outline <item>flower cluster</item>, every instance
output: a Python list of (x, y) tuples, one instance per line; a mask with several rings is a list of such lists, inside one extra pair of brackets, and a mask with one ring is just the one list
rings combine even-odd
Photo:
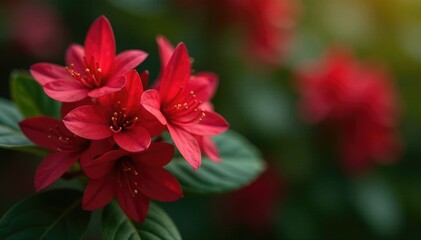
[(44, 116), (28, 118), (20, 123), (20, 127), (27, 137), (40, 146), (51, 151), (38, 167), (35, 177), (35, 186), (38, 191), (50, 185), (64, 174), (76, 163), (80, 164), (83, 172), (89, 179), (83, 198), (83, 208), (88, 211), (103, 207), (115, 197), (126, 214), (135, 221), (143, 221), (147, 214), (150, 199), (161, 201), (174, 201), (182, 197), (182, 190), (176, 178), (163, 168), (173, 157), (174, 146), (162, 141), (161, 135), (166, 129), (170, 134), (176, 147), (195, 171), (201, 166), (201, 150), (215, 161), (219, 161), (218, 150), (210, 138), (227, 130), (228, 124), (223, 117), (214, 112), (210, 101), (216, 91), (218, 80), (216, 74), (204, 72), (192, 74), (190, 58), (185, 45), (181, 42), (175, 49), (163, 36), (157, 39), (161, 57), (162, 67), (160, 75), (152, 89), (145, 90), (149, 77), (147, 70), (139, 74), (135, 69), (148, 56), (145, 52), (137, 50), (128, 50), (116, 55), (115, 38), (109, 22), (105, 17), (100, 17), (91, 26), (86, 37), (84, 46), (71, 45), (66, 52), (66, 67), (48, 63), (39, 63), (32, 66), (30, 71), (35, 80), (41, 85), (48, 96), (62, 103), (62, 120)]
[(336, 49), (331, 51), (321, 63), (300, 69), (298, 74), (299, 86), (299, 91), (301, 95), (301, 106), (306, 120), (312, 123), (322, 123), (331, 129), (338, 140), (345, 167), (351, 171), (357, 171), (368, 167), (373, 160), (380, 162), (390, 162), (396, 158), (400, 150), (400, 141), (397, 133), (398, 113), (397, 99), (389, 76), (379, 67), (363, 65), (352, 58), (350, 54), (345, 51)]

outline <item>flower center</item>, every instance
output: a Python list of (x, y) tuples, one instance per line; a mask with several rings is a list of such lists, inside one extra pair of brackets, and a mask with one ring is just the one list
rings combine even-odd
[(139, 183), (137, 178), (139, 177), (139, 172), (137, 171), (130, 158), (126, 156), (121, 159), (120, 160), (118, 175), (118, 182), (120, 187), (127, 187), (132, 197), (135, 197), (139, 192)]
[(204, 109), (200, 108), (202, 101), (198, 100), (196, 95), (193, 90), (188, 94), (183, 93), (185, 88), (181, 87), (178, 93), (171, 103), (164, 107), (164, 111), (167, 117), (178, 123), (183, 124), (197, 124), (205, 118), (206, 114)]
[(126, 108), (122, 108), (120, 107), (120, 103), (118, 100), (117, 105), (118, 105), (117, 110), (112, 114), (110, 124), (110, 130), (116, 133), (120, 132), (125, 129), (129, 129), (133, 127), (136, 123), (138, 121), (138, 117), (137, 116), (133, 116), (130, 114), (126, 114)]
[(69, 151), (76, 150), (82, 147), (83, 147), (86, 142), (85, 140), (81, 138), (67, 130), (64, 126), (58, 125), (52, 126), (54, 127), (49, 128), (49, 133), (48, 137), (53, 143), (56, 147), (57, 152), (58, 151)]
[(97, 61), (96, 63), (94, 59), (92, 56), (89, 62), (84, 56), (85, 67), (84, 72), (78, 72), (75, 68), (74, 64), (70, 64), (66, 69), (73, 79), (78, 82), (88, 87), (93, 88), (101, 87), (103, 84), (103, 75), (102, 70), (99, 66)]

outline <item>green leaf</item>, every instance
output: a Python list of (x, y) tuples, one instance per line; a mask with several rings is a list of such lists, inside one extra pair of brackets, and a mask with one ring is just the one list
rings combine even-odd
[(117, 203), (114, 201), (107, 206), (106, 206), (103, 212), (102, 223), (102, 232), (105, 240), (113, 240), (124, 239), (137, 240), (141, 239), (146, 240), (156, 240), (160, 239), (173, 240), (179, 240), (181, 237), (175, 225), (167, 214), (155, 204), (151, 202), (147, 218), (143, 224), (136, 223), (126, 216)]
[(86, 231), (90, 217), (90, 212), (82, 210), (81, 205), (82, 193), (78, 191), (69, 189), (61, 190), (55, 190), (43, 192), (30, 197), (14, 205), (0, 220), (0, 239), (16, 240), (27, 239), (81, 239)]
[(12, 98), (21, 112), (25, 117), (38, 116), (44, 115), (53, 117), (60, 118), (60, 103), (52, 99), (45, 94), (42, 87), (26, 72), (20, 71), (18, 72), (14, 72), (11, 77), (11, 94)]
[(181, 157), (177, 157), (170, 162), (166, 167), (179, 181), (183, 189), (184, 193), (201, 194), (212, 194), (226, 192), (241, 188), (254, 180), (265, 168), (265, 164), (260, 155), (258, 150), (242, 136), (232, 131), (229, 131), (225, 133), (217, 136), (212, 140), (214, 140), (220, 152), (222, 163), (216, 163), (205, 157), (203, 158), (201, 167), (196, 171), (192, 170), (191, 166)]
[(17, 123), (23, 119), (21, 113), (17, 109), (14, 103), (8, 100), (0, 98), (0, 147), (3, 148), (16, 150), (31, 153), (42, 157), (46, 155), (48, 151), (35, 146), (21, 131)]
[(14, 104), (8, 100), (4, 99), (0, 99), (0, 147), (7, 148), (13, 148), (33, 146), (35, 145), (32, 142), (24, 136), (19, 127), (18, 122), (22, 120), (22, 116), (19, 112)]
[(404, 224), (404, 219), (402, 205), (392, 188), (381, 178), (373, 174), (369, 176), (363, 176), (358, 179), (353, 186), (353, 191), (351, 192), (356, 209), (363, 218), (363, 219), (379, 237), (394, 236), (398, 236)]

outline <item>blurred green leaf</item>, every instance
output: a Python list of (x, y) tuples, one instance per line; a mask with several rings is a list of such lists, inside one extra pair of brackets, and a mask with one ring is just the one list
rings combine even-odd
[(21, 71), (17, 71), (12, 74), (11, 79), (11, 95), (13, 100), (21, 112), (25, 117), (28, 117), (44, 115), (53, 117), (60, 118), (60, 103), (48, 97), (44, 92), (42, 87), (26, 72)]
[(184, 193), (201, 194), (212, 194), (231, 191), (238, 189), (252, 182), (265, 168), (265, 164), (260, 155), (259, 151), (242, 136), (232, 131), (216, 136), (214, 140), (220, 152), (222, 163), (216, 163), (205, 157), (203, 158), (201, 167), (196, 171), (192, 170), (191, 166), (181, 157), (174, 158), (166, 167), (179, 181), (183, 189)]
[(82, 210), (81, 205), (82, 193), (78, 191), (69, 189), (54, 190), (40, 193), (30, 197), (14, 205), (0, 220), (0, 239), (7, 239), (11, 240), (18, 239), (81, 239), (86, 231), (89, 222), (90, 212)]
[(22, 116), (17, 109), (14, 103), (13, 103), (8, 100), (4, 99), (0, 99), (0, 147), (6, 148), (25, 147), (34, 145), (30, 140), (26, 138), (20, 130), (19, 125), (18, 127), (18, 122), (22, 120)]
[(9, 149), (31, 153), (40, 156), (45, 156), (47, 152), (45, 150), (35, 146), (21, 131), (18, 124), (23, 118), (21, 114), (17, 109), (15, 104), (8, 100), (0, 98), (0, 148), (4, 148)]
[(383, 237), (392, 237), (398, 234), (403, 224), (403, 212), (400, 203), (389, 185), (387, 184), (381, 179), (372, 176), (360, 179), (355, 183), (353, 195), (354, 197), (355, 205), (360, 214), (366, 222), (373, 230), (373, 232)]
[(141, 224), (134, 222), (128, 218), (115, 201), (112, 201), (104, 210), (102, 220), (102, 231), (104, 239), (108, 240), (127, 239), (141, 239), (148, 240), (156, 239), (177, 240), (182, 238), (175, 225), (167, 214), (163, 210), (153, 203), (150, 204), (148, 215), (144, 223)]

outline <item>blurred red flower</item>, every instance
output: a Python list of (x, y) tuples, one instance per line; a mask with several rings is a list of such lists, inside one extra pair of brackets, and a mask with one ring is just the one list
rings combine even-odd
[(65, 29), (60, 18), (59, 13), (55, 8), (43, 1), (21, 0), (17, 0), (13, 1), (4, 1), (4, 5), (0, 2), (0, 6), (5, 8), (10, 15), (10, 19), (8, 25), (10, 25), (11, 35), (12, 39), (17, 46), (26, 53), (27, 53), (38, 58), (50, 58), (57, 55), (61, 51), (65, 41)]
[(277, 171), (275, 166), (272, 165), (253, 182), (249, 185), (241, 189), (218, 198), (215, 207), (218, 209), (215, 212), (217, 218), (217, 222), (223, 226), (231, 230), (237, 228), (250, 231), (255, 234), (268, 234), (274, 225), (281, 206), (284, 199), (285, 189), (285, 184), (284, 180)]
[(400, 151), (400, 138), (397, 132), (399, 109), (396, 93), (389, 75), (381, 67), (362, 64), (356, 61), (347, 51), (336, 49), (330, 51), (325, 58), (316, 64), (298, 69), (298, 89), (301, 96), (301, 106), (305, 120), (311, 123), (320, 123), (333, 131), (339, 143), (342, 157), (345, 167), (351, 171), (361, 170), (369, 166), (372, 161), (387, 163), (396, 159)]
[(245, 36), (245, 40), (247, 52), (251, 55), (251, 59), (255, 59), (266, 64), (277, 64), (282, 61), (288, 49), (293, 30), (296, 22), (298, 5), (298, 1), (294, 0), (177, 0), (185, 6), (195, 3), (199, 3), (209, 9), (212, 21), (221, 25), (217, 28), (226, 27), (227, 22), (242, 25)]
[(276, 64), (284, 57), (289, 46), (289, 42), (296, 19), (296, 1), (292, 0), (227, 0), (230, 10), (235, 13), (235, 17), (242, 23), (243, 23), (246, 30), (247, 42), (247, 49), (251, 52), (252, 56), (256, 57), (261, 61), (271, 64)]

